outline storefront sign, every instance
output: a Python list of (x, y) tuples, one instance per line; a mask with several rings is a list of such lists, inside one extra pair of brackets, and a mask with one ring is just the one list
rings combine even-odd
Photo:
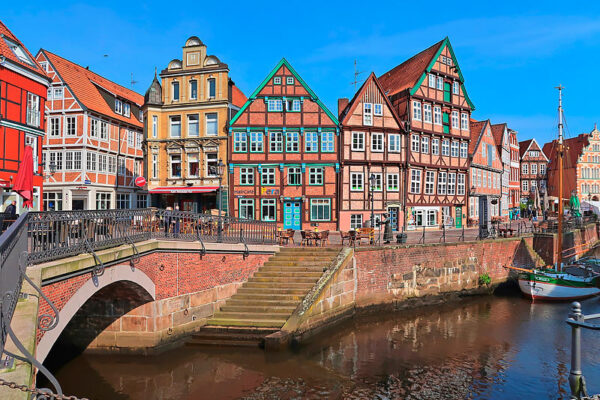
[(234, 195), (238, 196), (249, 195), (253, 195), (254, 193), (254, 189), (252, 188), (246, 188), (242, 189), (235, 189), (234, 191)]
[(142, 176), (138, 176), (134, 181), (136, 186), (141, 187), (145, 186), (147, 182), (145, 178)]
[(271, 188), (261, 188), (261, 194), (264, 195), (278, 195), (280, 194), (280, 190), (279, 189)]

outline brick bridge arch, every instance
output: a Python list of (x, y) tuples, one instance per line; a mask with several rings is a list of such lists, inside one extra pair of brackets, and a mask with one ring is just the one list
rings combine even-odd
[(37, 346), (37, 359), (43, 362), (46, 358), (59, 338), (69, 323), (77, 313), (94, 295), (113, 284), (124, 283), (136, 288), (147, 294), (151, 301), (156, 300), (156, 288), (155, 284), (149, 276), (142, 270), (125, 265), (117, 265), (105, 269), (104, 273), (98, 277), (97, 282), (90, 278), (76, 291), (59, 311), (59, 321), (56, 328), (44, 333)]

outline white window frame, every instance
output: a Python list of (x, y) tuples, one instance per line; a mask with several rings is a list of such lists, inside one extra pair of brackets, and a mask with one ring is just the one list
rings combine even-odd
[(438, 195), (446, 195), (447, 179), (447, 172), (441, 170), (438, 174), (438, 182), (437, 187), (438, 185), (437, 191)]
[(411, 137), (411, 152), (419, 153), (420, 151), (420, 138), (418, 134), (412, 134)]
[(388, 152), (401, 152), (401, 135), (399, 134), (389, 134), (388, 139)]
[(430, 73), (429, 75), (428, 73), (428, 86), (435, 89), (436, 87), (436, 77), (435, 75)]
[(459, 121), (459, 112), (457, 111), (452, 111), (451, 116), (451, 125), (453, 129), (458, 129), (460, 128)]
[(431, 154), (434, 155), (439, 155), (439, 138), (432, 138), (431, 143)]
[(441, 107), (439, 106), (434, 106), (434, 124), (437, 125), (442, 125), (442, 116)]
[(264, 186), (274, 186), (276, 183), (276, 176), (275, 167), (262, 167), (261, 172), (261, 185)]
[(467, 158), (468, 156), (468, 143), (466, 142), (461, 142), (460, 145), (460, 158)]
[(388, 173), (386, 176), (386, 187), (387, 191), (392, 191), (396, 192), (399, 191), (399, 174), (397, 173)]
[(461, 113), (461, 130), (468, 130), (469, 128), (469, 115), (466, 113)]
[(372, 126), (373, 124), (373, 107), (372, 103), (363, 103), (363, 125), (368, 126)]
[[(65, 128), (65, 136), (71, 136), (69, 137), (77, 136), (77, 116), (72, 115), (69, 115), (65, 116), (64, 124)], [(70, 133), (69, 125), (69, 121), (73, 121), (73, 133)]]
[(380, 103), (374, 103), (374, 115), (377, 116), (383, 116), (383, 105)]
[(460, 93), (459, 88), (459, 83), (458, 81), (454, 81), (452, 90), (453, 94), (458, 95)]
[[(173, 115), (169, 116), (169, 136), (172, 138), (181, 138), (181, 115)], [(177, 135), (173, 135), (173, 128), (176, 126), (180, 127), (179, 128), (179, 134)], [(178, 123), (177, 121), (178, 118)]]
[(365, 149), (365, 132), (352, 132), (352, 140), (351, 147), (353, 151), (364, 151)]
[(432, 108), (431, 104), (425, 103), (423, 103), (423, 121), (427, 123), (432, 123)]
[(429, 137), (425, 136), (422, 136), (421, 139), (421, 153), (424, 154), (429, 154)]
[(350, 190), (353, 192), (359, 192), (364, 191), (364, 173), (360, 172), (351, 172), (350, 175)]
[(448, 139), (442, 139), (442, 156), (450, 156), (450, 140)]
[(385, 147), (384, 144), (384, 135), (385, 134), (381, 133), (372, 132), (371, 135), (371, 152), (384, 152)]
[(419, 121), (423, 120), (422, 119), (422, 111), (421, 102), (417, 101), (413, 101), (413, 119)]
[(425, 170), (425, 181), (424, 194), (428, 195), (432, 195), (435, 194), (435, 171), (431, 171), (427, 170), (426, 172)]
[(152, 136), (153, 138), (157, 138), (158, 128), (158, 116), (154, 115), (152, 118)]
[[(199, 137), (200, 131), (200, 118), (199, 114), (188, 114), (186, 115), (187, 119), (187, 136), (190, 137)], [(192, 120), (194, 119), (195, 117), (195, 121), (196, 129), (194, 133), (190, 127), (194, 124)]]
[(123, 102), (119, 99), (115, 98), (115, 108), (114, 110), (116, 114), (123, 114)]
[(411, 180), (410, 193), (415, 194), (420, 194), (421, 192), (421, 182), (422, 170), (415, 169), (411, 169)]

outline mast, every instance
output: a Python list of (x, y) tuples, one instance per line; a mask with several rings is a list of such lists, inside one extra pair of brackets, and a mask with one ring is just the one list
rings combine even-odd
[(564, 217), (563, 202), (563, 152), (564, 149), (563, 144), (563, 121), (562, 98), (562, 91), (563, 88), (560, 84), (557, 88), (559, 92), (559, 101), (558, 110), (559, 118), (558, 129), (559, 133), (557, 155), (558, 181), (558, 188), (559, 186), (558, 195), (559, 199), (558, 208), (558, 233), (557, 248), (558, 252), (557, 265), (557, 271), (562, 272), (562, 260), (563, 238), (563, 221)]

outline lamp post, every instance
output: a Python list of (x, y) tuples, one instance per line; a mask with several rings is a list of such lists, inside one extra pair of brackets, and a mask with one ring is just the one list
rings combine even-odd
[(223, 173), (224, 165), (221, 159), (219, 159), (217, 165), (216, 169), (217, 175), (219, 179), (218, 206), (219, 213), (218, 226), (218, 242), (221, 243), (222, 241), (222, 177)]
[[(374, 225), (375, 221), (374, 216), (374, 189), (376, 178), (375, 174), (371, 173), (369, 177), (369, 188), (371, 203), (371, 209), (370, 226), (373, 230), (374, 233)], [(371, 235), (370, 244), (374, 244), (374, 235), (375, 234)]]

